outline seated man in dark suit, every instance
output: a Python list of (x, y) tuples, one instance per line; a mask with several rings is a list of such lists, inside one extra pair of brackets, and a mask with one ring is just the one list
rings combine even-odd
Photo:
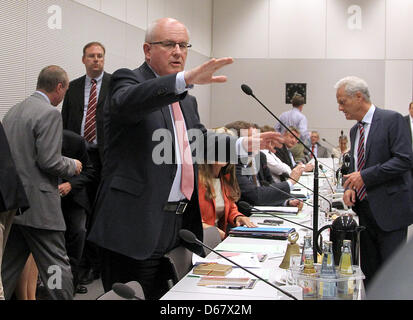
[[(290, 194), (291, 191), (295, 182), (291, 179), (281, 182), (276, 183), (273, 179), (270, 171), (267, 165), (266, 155), (261, 152), (248, 160), (251, 160), (244, 165), (246, 159), (240, 159), (240, 162), (236, 166), (236, 173), (238, 182), (241, 192), (241, 201), (245, 201), (252, 205), (295, 206), (302, 208), (302, 202), (293, 198)], [(300, 177), (292, 177), (297, 181)]]
[(83, 137), (69, 130), (63, 130), (62, 151), (62, 155), (78, 159), (83, 163), (83, 171), (78, 175), (61, 181), (58, 187), (61, 198), (61, 206), (66, 226), (65, 238), (67, 251), (70, 261), (71, 268), (73, 276), (74, 287), (75, 293), (87, 293), (87, 288), (83, 286), (79, 286), (79, 265), (82, 255), (86, 237), (86, 223), (87, 217), (91, 212), (91, 206), (87, 191), (87, 187), (93, 180), (95, 176), (95, 170), (89, 159), (85, 141)]
[[(302, 207), (302, 202), (294, 199), (289, 195), (295, 182), (291, 178), (287, 181), (276, 183), (273, 179), (270, 171), (267, 165), (267, 160), (265, 154), (261, 152), (252, 157), (242, 158), (236, 166), (236, 173), (238, 182), (241, 192), (241, 201), (245, 201), (252, 205), (283, 205), (298, 206)], [(226, 125), (227, 128), (235, 131), (240, 136), (247, 134), (251, 136), (258, 127), (257, 125), (243, 121), (236, 121)], [(298, 180), (299, 176), (294, 178)]]
[[(314, 165), (308, 162), (304, 166), (303, 162), (296, 162), (290, 150), (292, 148), (296, 145), (298, 141), (289, 131), (285, 131), (283, 135), (284, 139), (284, 143), (282, 148), (276, 148), (276, 154), (279, 159), (285, 163), (290, 166), (291, 169), (295, 168), (297, 165), (301, 165), (306, 172), (312, 171), (314, 169)], [(297, 128), (293, 127), (288, 127), (295, 135), (299, 137), (300, 133)]]

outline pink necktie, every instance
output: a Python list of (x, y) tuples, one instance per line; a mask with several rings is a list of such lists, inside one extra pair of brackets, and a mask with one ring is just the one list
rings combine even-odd
[(86, 118), (84, 132), (84, 137), (87, 142), (92, 142), (95, 140), (96, 136), (96, 122), (95, 117), (96, 113), (97, 97), (97, 91), (96, 87), (97, 83), (95, 79), (91, 79), (92, 84), (89, 97), (88, 107), (86, 115)]
[(189, 144), (187, 137), (183, 115), (178, 101), (172, 104), (172, 108), (175, 126), (176, 129), (178, 142), (182, 165), (181, 182), (181, 191), (189, 201), (190, 200), (193, 192), (194, 186), (194, 176), (192, 158), (191, 150)]

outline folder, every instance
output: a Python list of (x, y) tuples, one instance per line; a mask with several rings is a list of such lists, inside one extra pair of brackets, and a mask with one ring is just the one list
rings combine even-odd
[(234, 236), (242, 237), (259, 238), (269, 239), (284, 240), (288, 239), (288, 235), (296, 230), (293, 228), (288, 228), (270, 227), (266, 228), (260, 227), (255, 228), (241, 227), (232, 228), (229, 232), (229, 235)]

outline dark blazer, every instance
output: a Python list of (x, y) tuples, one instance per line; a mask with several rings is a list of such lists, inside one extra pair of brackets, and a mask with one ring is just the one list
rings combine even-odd
[(11, 210), (18, 209), (22, 212), (30, 206), (23, 186), (20, 178), (17, 172), (14, 161), (11, 154), (9, 144), (2, 125), (0, 121), (0, 213)]
[(87, 187), (94, 179), (96, 173), (89, 159), (84, 138), (74, 132), (67, 130), (63, 130), (62, 155), (72, 158), (77, 159), (82, 162), (82, 172), (78, 175), (62, 181), (68, 181), (71, 185), (72, 189), (68, 195), (62, 198), (62, 202), (67, 201), (73, 201), (83, 208), (89, 213), (91, 212), (91, 206), (87, 192)]
[(276, 148), (276, 154), (279, 159), (283, 162), (287, 164), (292, 169), (294, 168), (293, 164), (289, 155), (289, 152), (285, 144), (283, 144), (282, 148)]
[(245, 201), (252, 205), (271, 205), (273, 206), (282, 205), (285, 200), (290, 198), (289, 196), (276, 189), (277, 188), (289, 193), (290, 191), (289, 184), (286, 182), (275, 183), (267, 164), (266, 156), (261, 151), (258, 157), (258, 154), (255, 159), (256, 163), (260, 162), (260, 167), (257, 175), (257, 179), (260, 183), (260, 186), (255, 185), (250, 175), (243, 174), (243, 170), (246, 167), (241, 162), (236, 165), (236, 174), (241, 193), (240, 201)]
[[(167, 202), (178, 167), (173, 163), (155, 163), (152, 157), (161, 144), (155, 136), (159, 133), (164, 133), (164, 154), (174, 154), (173, 124), (168, 105), (174, 102), (179, 101), (188, 131), (197, 127), (201, 133), (200, 139), (206, 139), (206, 128), (200, 123), (196, 99), (186, 92), (177, 96), (175, 92), (176, 73), (157, 78), (145, 62), (136, 70), (121, 69), (113, 73), (104, 112), (105, 150), (101, 182), (98, 192), (95, 208), (95, 216), (88, 240), (102, 247), (138, 260), (147, 259), (152, 255), (160, 238), (165, 213), (162, 209)], [(191, 230), (201, 240), (203, 235), (197, 188), (195, 187), (192, 197), (184, 214), (182, 227)], [(198, 186), (197, 166), (194, 162), (194, 186)], [(225, 142), (235, 145), (236, 138), (225, 135)], [(190, 137), (191, 147), (195, 140)]]
[(412, 130), (413, 130), (410, 118), (410, 116), (408, 115), (404, 117), (407, 123), (409, 129), (408, 134), (409, 140), (411, 145), (412, 143)]
[[(412, 179), (411, 170), (413, 162), (412, 148), (406, 133), (408, 129), (405, 121), (399, 113), (389, 110), (380, 109), (376, 107), (367, 139), (365, 154), (366, 161), (365, 168), (361, 170), (361, 175), (366, 187), (367, 197), (371, 211), (377, 223), (382, 230), (387, 231), (393, 231), (409, 225), (413, 222), (413, 204)], [(357, 130), (357, 123), (350, 131), (351, 148), (350, 152), (351, 156), (350, 172), (353, 172), (355, 167), (354, 160), (354, 146)], [(358, 208), (357, 201), (354, 210), (357, 214)]]
[[(68, 91), (67, 91), (63, 102), (62, 109), (63, 128), (79, 134), (81, 133), (81, 125), (84, 113), (84, 95), (86, 74), (83, 76), (71, 81)], [(96, 132), (99, 151), (101, 159), (103, 158), (104, 135), (103, 124), (103, 107), (107, 95), (111, 74), (104, 72), (97, 105), (96, 108)]]

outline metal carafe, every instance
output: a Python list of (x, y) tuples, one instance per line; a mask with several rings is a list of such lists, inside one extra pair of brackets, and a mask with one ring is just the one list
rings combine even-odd
[(352, 246), (352, 254), (353, 264), (358, 265), (359, 263), (360, 237), (360, 232), (366, 228), (362, 226), (358, 226), (352, 215), (348, 214), (343, 214), (335, 219), (331, 225), (327, 225), (323, 227), (317, 231), (317, 251), (321, 254), (323, 253), (318, 244), (318, 239), (321, 233), (326, 229), (330, 229), (330, 240), (333, 244), (333, 251), (334, 255), (335, 265), (339, 265), (343, 240), (351, 240)]

